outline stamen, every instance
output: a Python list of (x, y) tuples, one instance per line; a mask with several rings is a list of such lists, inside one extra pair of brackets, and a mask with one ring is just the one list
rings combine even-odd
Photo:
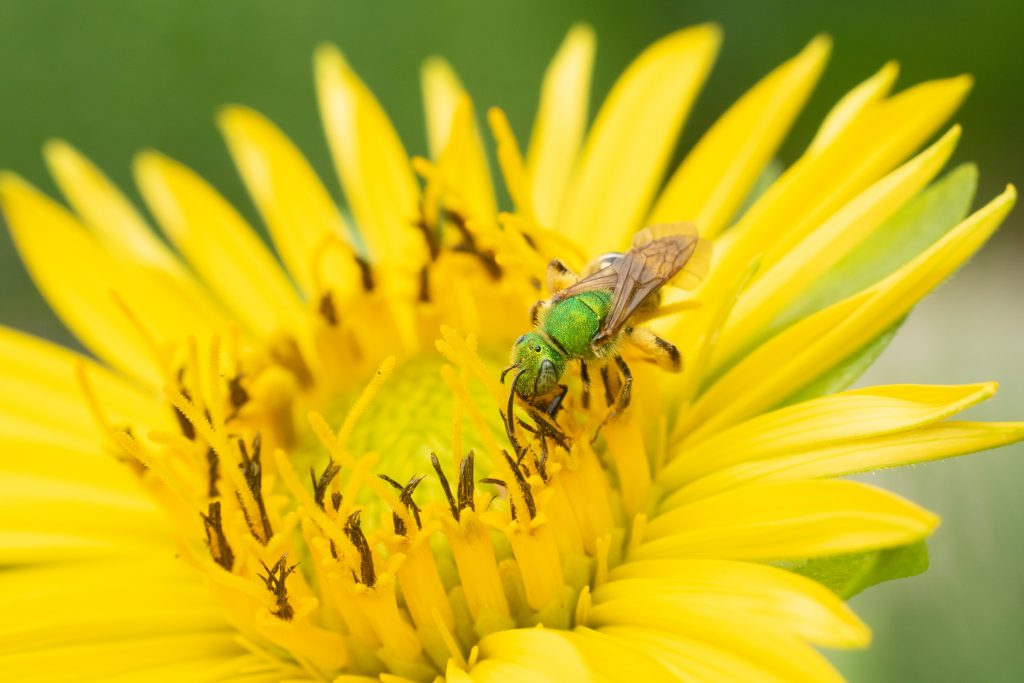
[(290, 621), (294, 616), (294, 611), (287, 598), (286, 578), (298, 567), (297, 563), (286, 567), (286, 555), (280, 558), (271, 569), (260, 559), (260, 563), (266, 572), (266, 576), (258, 575), (263, 581), (266, 587), (275, 597), (276, 607), (273, 614), (283, 620)]
[(324, 511), (324, 501), (327, 488), (340, 471), (342, 466), (332, 460), (328, 463), (322, 475), (317, 479), (315, 471), (311, 466), (310, 472), (314, 493), (314, 499), (318, 507)]
[(323, 294), (320, 299), (318, 306), (318, 312), (331, 327), (336, 327), (338, 323), (338, 317), (331, 291), (327, 290)]
[(537, 512), (535, 503), (528, 483), (522, 473), (520, 467), (507, 451), (502, 451), (506, 462), (511, 470), (518, 484), (523, 501), (525, 504), (531, 520), (535, 518)]
[(200, 513), (203, 520), (207, 539), (207, 543), (214, 561), (230, 572), (234, 563), (234, 555), (224, 534), (221, 516), (221, 501), (209, 502), (208, 513)]
[(219, 496), (218, 483), (220, 477), (219, 468), (219, 458), (214, 448), (207, 446), (206, 457), (208, 465), (208, 497), (215, 498)]
[(434, 469), (437, 474), (443, 491), (447, 499), (452, 516), (457, 522), (460, 518), (460, 512), (461, 508), (457, 505), (447, 478), (436, 454), (431, 451), (431, 462)]
[(261, 436), (258, 432), (253, 441), (253, 453), (250, 459), (244, 440), (240, 438), (236, 441), (241, 455), (241, 462), (238, 466), (255, 501), (259, 515), (262, 534), (258, 534), (250, 520), (240, 496), (239, 501), (253, 530), (253, 534), (259, 541), (265, 545), (269, 542), (273, 534), (265, 506), (262, 490), (262, 468), (260, 460), (261, 452)]
[(368, 542), (361, 528), (360, 521), (361, 511), (356, 510), (347, 520), (345, 527), (345, 533), (356, 549), (360, 556), (360, 574), (359, 579), (361, 583), (371, 588), (376, 584), (376, 577), (372, 555)]

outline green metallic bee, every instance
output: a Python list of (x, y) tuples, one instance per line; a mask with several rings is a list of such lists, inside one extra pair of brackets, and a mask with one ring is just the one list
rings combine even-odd
[[(590, 380), (587, 363), (599, 366), (605, 385), (606, 402), (612, 409), (605, 421), (613, 418), (628, 406), (631, 393), (632, 373), (620, 354), (622, 343), (629, 342), (666, 370), (677, 373), (683, 367), (679, 349), (639, 324), (655, 316), (661, 304), (661, 288), (670, 281), (683, 288), (691, 288), (698, 284), (710, 261), (710, 243), (700, 239), (692, 222), (647, 227), (635, 235), (631, 249), (623, 254), (606, 254), (591, 264), (581, 279), (556, 259), (548, 266), (548, 285), (553, 295), (535, 306), (533, 312), (534, 330), (516, 339), (511, 355), (511, 366), (502, 373), (502, 383), (508, 373), (515, 370), (506, 417), (511, 436), (514, 393), (529, 404), (554, 416), (567, 391), (567, 386), (558, 383), (569, 363), (577, 360), (580, 364), (583, 408), (589, 407)], [(613, 364), (617, 370), (619, 389), (617, 399), (613, 396), (609, 371)]]

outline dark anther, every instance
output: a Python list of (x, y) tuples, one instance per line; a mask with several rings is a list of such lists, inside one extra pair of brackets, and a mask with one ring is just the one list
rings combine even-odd
[(268, 590), (276, 597), (276, 607), (273, 614), (282, 620), (289, 621), (294, 617), (294, 611), (288, 601), (286, 583), (287, 577), (293, 573), (298, 564), (293, 564), (289, 568), (286, 564), (286, 554), (275, 563), (273, 567), (269, 567), (260, 559), (260, 563), (266, 572), (266, 576), (259, 575)]
[(317, 478), (315, 471), (311, 466), (310, 471), (310, 475), (314, 492), (314, 498), (316, 503), (321, 510), (324, 510), (324, 501), (327, 488), (341, 470), (341, 466), (333, 460), (329, 462), (321, 476)]
[[(422, 528), (420, 513), (420, 508), (417, 506), (412, 497), (416, 488), (426, 475), (415, 475), (411, 477), (408, 483), (404, 486), (399, 483), (388, 475), (382, 474), (378, 476), (400, 492), (399, 499), (400, 503), (411, 513), (418, 528)], [(395, 534), (404, 535), (407, 530), (404, 519), (396, 512), (393, 512), (393, 522)]]
[(439, 241), (437, 238), (436, 232), (426, 219), (426, 212), (425, 201), (421, 201), (419, 215), (415, 221), (413, 221), (413, 225), (421, 231), (428, 248), (430, 260), (433, 261), (437, 259), (440, 249)]
[(338, 321), (337, 312), (334, 303), (332, 293), (326, 290), (319, 300), (318, 311), (319, 313), (329, 325), (333, 327), (337, 325)]
[[(240, 438), (237, 441), (243, 462), (239, 466), (247, 485), (257, 504), (263, 535), (262, 539), (253, 528), (253, 535), (265, 545), (272, 536), (272, 531), (266, 511), (261, 489), (262, 483), (262, 470), (260, 458), (261, 450), (261, 436), (258, 432), (252, 443), (253, 455), (249, 456), (244, 440)], [(253, 525), (248, 512), (242, 504), (243, 511), (251, 529)]]
[(460, 509), (457, 505), (446, 476), (435, 453), (431, 452), (431, 458), (432, 466), (437, 474), (444, 493), (447, 499), (453, 517), (457, 522), (460, 518)]
[(458, 492), (458, 500), (460, 509), (470, 508), (471, 510), (475, 510), (474, 500), (473, 502), (474, 484), (473, 478), (474, 472), (474, 451), (470, 450), (460, 463), (460, 470)]
[(356, 510), (347, 520), (344, 531), (346, 535), (356, 548), (361, 558), (360, 569), (360, 581), (365, 585), (372, 588), (375, 584), (376, 579), (371, 550), (360, 525), (360, 517), (361, 511)]
[(242, 376), (243, 375), (239, 374), (229, 380), (229, 399), (232, 407), (236, 412), (245, 405), (250, 399), (248, 392), (241, 384)]
[(355, 261), (360, 270), (361, 280), (364, 291), (369, 292), (373, 290), (375, 286), (373, 272), (369, 263), (364, 259), (356, 255)]
[[(521, 468), (507, 451), (502, 452), (517, 481), (529, 514), (531, 519), (536, 518), (536, 507), (529, 484), (523, 475)], [(510, 501), (510, 506), (515, 507), (513, 506)]]
[(217, 484), (219, 479), (219, 459), (218, 455), (212, 447), (208, 447), (206, 453), (206, 457), (208, 465), (208, 497), (213, 498), (217, 497), (219, 493)]
[(234, 561), (234, 556), (223, 532), (220, 501), (209, 502), (207, 514), (200, 513), (203, 520), (208, 546), (214, 561), (228, 571), (232, 569)]
[(343, 496), (340, 492), (336, 491), (332, 493), (332, 506), (335, 512), (339, 510), (342, 504)]
[(540, 457), (535, 460), (538, 473), (543, 481), (547, 482), (548, 478), (546, 470), (546, 465), (549, 455), (546, 436), (547, 432), (546, 425), (540, 422), (540, 437), (541, 453)]
[(312, 386), (314, 379), (295, 338), (291, 336), (284, 336), (275, 341), (270, 348), (270, 353), (275, 362), (292, 373), (301, 387), (306, 388)]
[(489, 250), (481, 250), (476, 243), (475, 237), (468, 228), (466, 219), (461, 213), (446, 209), (444, 213), (446, 218), (454, 224), (463, 240), (462, 244), (454, 248), (454, 250), (472, 254), (478, 257), (485, 269), (492, 278), (496, 280), (502, 276), (502, 270), (496, 260), (494, 252)]
[(429, 267), (425, 266), (421, 268), (419, 276), (419, 287), (418, 300), (423, 303), (427, 303), (431, 300), (430, 293)]

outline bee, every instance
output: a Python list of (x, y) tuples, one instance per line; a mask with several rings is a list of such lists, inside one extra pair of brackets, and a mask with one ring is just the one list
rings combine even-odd
[[(549, 264), (547, 273), (550, 298), (535, 305), (532, 314), (534, 329), (516, 339), (511, 352), (511, 364), (501, 375), (502, 383), (509, 372), (515, 371), (511, 386), (506, 421), (511, 435), (514, 395), (554, 417), (569, 388), (559, 382), (568, 365), (575, 361), (580, 364), (583, 408), (589, 407), (590, 387), (589, 364), (599, 367), (605, 386), (605, 398), (610, 410), (605, 423), (629, 407), (633, 375), (619, 352), (627, 341), (667, 371), (676, 372), (682, 370), (682, 359), (677, 347), (640, 325), (658, 314), (662, 298), (662, 287), (671, 281), (682, 288), (691, 289), (699, 283), (710, 262), (710, 243), (698, 237), (695, 225), (689, 222), (645, 227), (635, 235), (631, 249), (625, 253), (605, 254), (594, 261), (580, 278), (557, 259)], [(613, 366), (618, 375), (618, 397), (612, 395), (610, 371)]]

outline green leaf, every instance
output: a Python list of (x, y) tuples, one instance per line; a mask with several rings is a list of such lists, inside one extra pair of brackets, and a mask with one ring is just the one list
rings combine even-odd
[(928, 549), (924, 540), (912, 544), (874, 551), (806, 560), (802, 562), (783, 566), (789, 570), (815, 580), (828, 588), (845, 600), (874, 585), (888, 581), (920, 574), (927, 570), (929, 563)]

